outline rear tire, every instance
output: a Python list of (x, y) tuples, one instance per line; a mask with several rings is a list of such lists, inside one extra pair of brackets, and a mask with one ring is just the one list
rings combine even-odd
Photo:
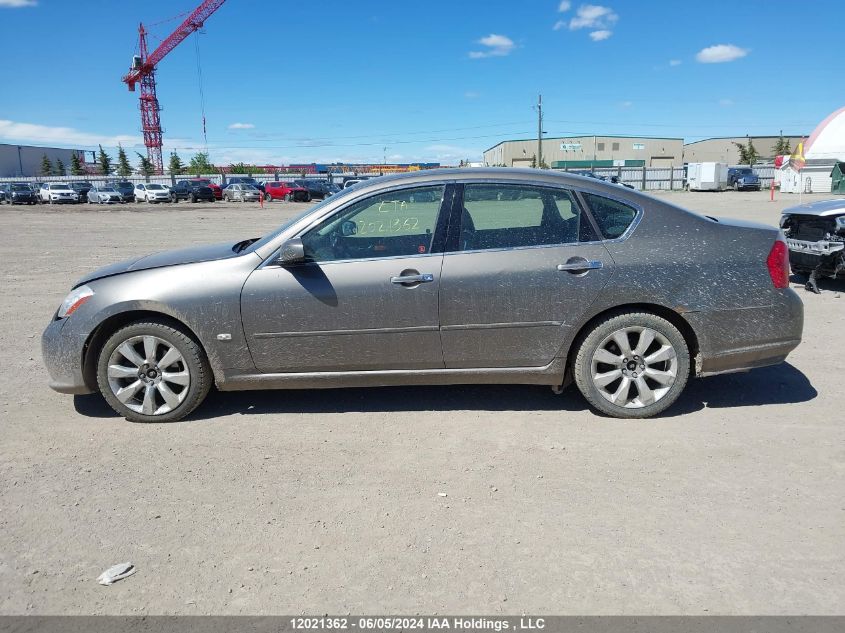
[(272, 194), (268, 193), (265, 193), (264, 196), (264, 201), (267, 202), (271, 202), (273, 201), (273, 197)]
[(188, 416), (205, 398), (212, 384), (212, 373), (202, 347), (183, 331), (166, 323), (156, 321), (135, 322), (118, 330), (106, 342), (99, 354), (97, 376), (99, 390), (107, 402), (116, 412), (132, 422), (173, 422)]
[(610, 315), (598, 323), (577, 342), (577, 352), (573, 365), (573, 375), (579, 390), (592, 407), (610, 416), (618, 418), (646, 418), (659, 414), (675, 402), (685, 387), (690, 373), (690, 352), (683, 335), (672, 323), (652, 313), (640, 312), (624, 312)]

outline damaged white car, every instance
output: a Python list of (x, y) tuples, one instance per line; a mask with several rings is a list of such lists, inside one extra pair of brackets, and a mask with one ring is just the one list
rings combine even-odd
[(821, 201), (788, 208), (783, 211), (780, 223), (788, 245), (790, 265), (793, 273), (808, 276), (806, 289), (819, 294), (818, 278), (828, 278), (845, 277), (845, 198), (841, 199)]

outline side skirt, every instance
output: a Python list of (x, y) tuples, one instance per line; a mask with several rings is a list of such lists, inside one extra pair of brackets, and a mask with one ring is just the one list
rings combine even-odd
[(256, 390), (265, 389), (304, 389), (421, 385), (504, 384), (561, 385), (565, 367), (565, 359), (555, 359), (549, 365), (542, 367), (525, 367), (462, 369), (398, 370), (253, 374), (227, 374), (216, 386), (222, 391)]

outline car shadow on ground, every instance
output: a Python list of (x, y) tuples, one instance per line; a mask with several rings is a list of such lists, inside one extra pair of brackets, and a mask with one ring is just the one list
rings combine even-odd
[[(416, 412), (437, 411), (546, 411), (575, 412), (589, 407), (573, 385), (561, 395), (554, 394), (548, 387), (516, 385), (464, 385), (458, 386), (391, 387), (314, 390), (281, 390), (222, 392), (212, 391), (205, 402), (186, 421), (207, 420), (231, 415), (350, 413)], [(817, 392), (803, 373), (788, 363), (743, 373), (691, 380), (678, 402), (659, 417), (668, 417), (689, 413), (706, 408), (724, 408), (799, 403), (811, 400), (817, 396)], [(86, 417), (113, 418), (118, 417), (98, 394), (74, 397), (75, 410)]]

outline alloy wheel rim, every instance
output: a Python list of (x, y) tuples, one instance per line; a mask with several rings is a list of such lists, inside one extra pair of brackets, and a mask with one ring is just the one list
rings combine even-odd
[(676, 350), (664, 335), (649, 327), (633, 326), (615, 331), (602, 340), (591, 358), (591, 379), (598, 392), (610, 403), (625, 408), (642, 408), (658, 402), (669, 392), (677, 377), (678, 359)]
[(124, 406), (137, 413), (152, 416), (165, 414), (172, 411), (180, 405), (187, 396), (191, 381), (190, 371), (181, 352), (172, 344), (157, 336), (145, 335), (128, 338), (116, 347), (109, 358), (107, 372), (109, 386), (113, 394)]

